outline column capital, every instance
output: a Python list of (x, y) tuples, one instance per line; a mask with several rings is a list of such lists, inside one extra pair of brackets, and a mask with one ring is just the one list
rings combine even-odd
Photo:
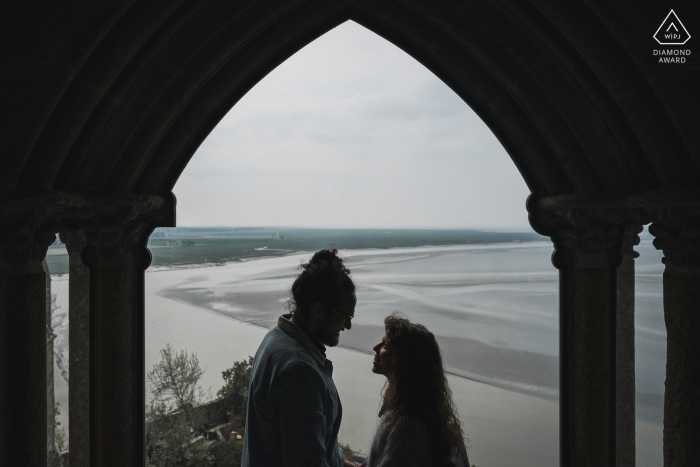
[(5, 264), (20, 265), (25, 264), (31, 261), (41, 261), (45, 258), (48, 247), (55, 241), (56, 225), (49, 214), (44, 211), (36, 202), (21, 202), (14, 204), (0, 203), (0, 258)]
[(676, 211), (700, 209), (700, 190), (684, 189), (682, 190), (664, 190), (642, 191), (627, 193), (571, 193), (547, 196), (531, 195), (527, 202), (527, 206), (534, 229), (544, 235), (551, 234), (543, 231), (557, 226), (549, 225), (546, 218), (554, 213), (561, 218), (568, 218), (569, 222), (575, 223), (617, 223), (629, 222), (643, 225), (657, 221), (663, 221), (669, 218), (677, 217)]
[(552, 259), (554, 266), (560, 269), (566, 265), (575, 264), (579, 267), (591, 268), (604, 267), (617, 263), (621, 260), (622, 238), (625, 228), (625, 222), (628, 218), (627, 210), (623, 208), (601, 207), (594, 207), (563, 205), (550, 198), (545, 198), (540, 201), (538, 208), (538, 220), (551, 237), (555, 245), (555, 252)]
[(59, 232), (59, 236), (60, 240), (64, 243), (69, 254), (76, 253), (81, 253), (86, 246), (87, 242), (85, 234), (82, 230), (76, 229), (64, 229)]
[(64, 193), (60, 202), (64, 209), (62, 226), (66, 229), (80, 229), (85, 233), (88, 243), (117, 243), (124, 239), (124, 233), (128, 233), (129, 238), (143, 234), (148, 235), (156, 226), (169, 226), (174, 225), (174, 215), (175, 201), (174, 196), (165, 197), (156, 195), (134, 194), (114, 194), (94, 193), (86, 194)]
[(621, 252), (624, 257), (634, 259), (640, 257), (639, 253), (634, 250), (634, 246), (639, 245), (640, 241), (639, 233), (641, 233), (643, 229), (643, 224), (631, 220), (627, 220), (624, 224), (623, 243)]
[[(156, 226), (175, 226), (175, 195), (164, 196), (144, 194), (110, 193), (79, 193), (58, 191), (44, 192), (11, 190), (0, 192), (0, 256), (6, 263), (21, 263), (31, 260), (40, 260), (45, 257), (47, 248), (55, 239), (56, 232), (65, 231), (66, 243), (71, 243), (69, 230), (81, 230), (93, 238), (93, 243), (115, 243), (126, 238), (145, 244), (148, 235)], [(124, 238), (124, 231), (129, 234)]]
[(695, 269), (700, 268), (700, 207), (684, 207), (665, 210), (664, 216), (650, 225), (649, 232), (655, 237), (653, 244), (656, 249), (663, 251), (664, 255), (662, 261), (666, 266)]
[(700, 207), (700, 190), (684, 189), (680, 190), (664, 190), (642, 191), (627, 193), (571, 193), (547, 196), (534, 196), (528, 203), (528, 209), (531, 214), (540, 209), (547, 211), (556, 210), (579, 209), (604, 212), (611, 210), (626, 210), (626, 216), (644, 224), (657, 220), (660, 216), (664, 216), (663, 211), (669, 208), (695, 208)]
[(138, 203), (126, 205), (116, 204), (106, 210), (102, 207), (90, 217), (77, 220), (72, 223), (84, 233), (87, 248), (83, 257), (84, 263), (92, 268), (97, 264), (95, 260), (99, 256), (99, 261), (102, 266), (116, 265), (131, 262), (144, 271), (151, 263), (151, 253), (146, 247), (149, 236), (157, 226), (169, 225), (166, 221), (172, 210), (170, 205), (163, 198), (145, 197), (138, 200)]
[[(639, 243), (638, 236), (642, 225), (653, 222), (656, 227), (651, 227), (650, 232), (656, 236), (655, 246), (678, 259), (673, 264), (696, 264), (698, 255), (693, 246), (693, 238), (700, 237), (696, 231), (700, 223), (692, 220), (697, 218), (700, 211), (700, 190), (660, 190), (626, 193), (578, 193), (555, 195), (543, 197), (532, 195), (528, 203), (532, 227), (541, 234), (552, 237), (558, 250), (571, 249), (591, 252), (610, 249), (611, 231), (622, 227), (625, 241), (621, 243), (619, 252), (624, 256), (638, 257), (637, 253), (633, 251), (633, 246)], [(554, 263), (558, 267), (556, 258), (562, 258), (562, 254), (556, 253)], [(683, 250), (678, 255), (674, 252)]]

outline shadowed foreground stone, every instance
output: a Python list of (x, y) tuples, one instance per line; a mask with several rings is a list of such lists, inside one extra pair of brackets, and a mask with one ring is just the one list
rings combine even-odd
[(664, 252), (663, 296), (664, 316), (667, 333), (667, 355), (664, 403), (664, 467), (683, 467), (697, 464), (700, 458), (700, 344), (700, 208), (672, 211), (661, 221), (653, 223), (649, 230), (655, 237), (654, 246)]
[(35, 236), (21, 236), (24, 245), (19, 245), (14, 241), (2, 243), (7, 237), (0, 239), (0, 386), (0, 411), (2, 415), (0, 425), (0, 465), (6, 466), (33, 465), (45, 465), (47, 460), (47, 426), (48, 420), (47, 399), (47, 305), (46, 298), (47, 276), (42, 263), (47, 248), (53, 241), (49, 233)]
[[(197, 148), (234, 104), (273, 69), (317, 37), (350, 18), (381, 35), (423, 63), (473, 108), (504, 146), (533, 193), (528, 206), (532, 227), (544, 235), (552, 235), (558, 250), (553, 262), (561, 271), (562, 366), (561, 439), (562, 467), (603, 466), (630, 460), (630, 441), (619, 436), (631, 408), (617, 399), (630, 392), (629, 261), (619, 270), (622, 231), (628, 223), (656, 223), (655, 234), (668, 261), (664, 277), (664, 310), (668, 333), (664, 450), (666, 466), (694, 467), (700, 459), (698, 389), (698, 262), (686, 260), (697, 252), (697, 223), (687, 222), (694, 214), (682, 210), (700, 200), (700, 131), (699, 68), (693, 53), (686, 64), (659, 64), (654, 57), (652, 35), (669, 12), (664, 2), (590, 0), (585, 2), (522, 1), (372, 0), (131, 1), (14, 2), (0, 8), (0, 94), (0, 136), (3, 153), (0, 164), (0, 465), (42, 465), (46, 463), (45, 273), (41, 267), (51, 235), (71, 229), (86, 232), (88, 248), (82, 255), (91, 272), (73, 268), (83, 298), (89, 288), (89, 368), (79, 376), (89, 380), (89, 427), (79, 434), (81, 447), (90, 431), (90, 451), (74, 455), (98, 467), (142, 464), (143, 404), (142, 281), (148, 258), (143, 244), (152, 226), (175, 226), (173, 187)], [(700, 1), (678, 0), (673, 8), (688, 25), (700, 16)], [(70, 405), (85, 420), (85, 391)], [(85, 353), (84, 334), (76, 344)]]

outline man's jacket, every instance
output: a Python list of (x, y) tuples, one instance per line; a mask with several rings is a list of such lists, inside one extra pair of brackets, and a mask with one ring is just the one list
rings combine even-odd
[(285, 316), (280, 317), (277, 325), (266, 334), (254, 358), (248, 401), (242, 463), (242, 467), (340, 467), (343, 463), (343, 456), (337, 442), (337, 438), (342, 416), (342, 408), (332, 376), (332, 362), (326, 359), (321, 344), (315, 345), (308, 336)]

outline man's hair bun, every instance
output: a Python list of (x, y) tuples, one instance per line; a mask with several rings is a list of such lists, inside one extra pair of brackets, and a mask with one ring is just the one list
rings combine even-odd
[(339, 306), (343, 298), (343, 292), (355, 292), (355, 285), (349, 276), (350, 271), (344, 264), (343, 259), (338, 256), (338, 250), (333, 248), (318, 251), (314, 254), (309, 262), (301, 264), (298, 268), (302, 271), (296, 279), (291, 290), (291, 297), (287, 305), (290, 311), (303, 320), (308, 317), (307, 313), (314, 304), (321, 303), (326, 307), (326, 311), (330, 313), (333, 309)]
[(306, 269), (311, 266), (313, 268), (333, 267), (338, 269), (347, 275), (351, 272), (344, 264), (344, 260), (338, 256), (338, 249), (324, 249), (316, 252), (308, 263), (300, 265), (302, 269)]

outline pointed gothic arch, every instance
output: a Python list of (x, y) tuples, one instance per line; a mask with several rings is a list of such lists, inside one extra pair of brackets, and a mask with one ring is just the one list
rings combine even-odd
[[(142, 273), (149, 260), (144, 241), (156, 225), (174, 225), (174, 200), (169, 192), (198, 146), (232, 106), (265, 75), (306, 44), (345, 20), (354, 20), (406, 51), (439, 77), (474, 109), (503, 144), (533, 193), (528, 205), (533, 228), (553, 237), (558, 249), (553, 261), (562, 272), (562, 465), (612, 465), (621, 462), (616, 447), (616, 404), (621, 398), (616, 370), (619, 264), (632, 261), (632, 249), (640, 224), (654, 222), (651, 230), (666, 255), (665, 292), (667, 322), (692, 324), (669, 328), (669, 360), (679, 359), (667, 381), (665, 458), (674, 465), (688, 465), (700, 455), (694, 439), (700, 436), (700, 402), (692, 402), (689, 391), (700, 372), (685, 358), (698, 304), (691, 288), (700, 274), (697, 233), (700, 215), (700, 122), (697, 67), (667, 66), (650, 60), (652, 35), (667, 13), (663, 5), (649, 4), (644, 8), (634, 1), (546, 2), (375, 0), (127, 1), (89, 3), (48, 1), (4, 7), (1, 57), (3, 157), (0, 161), (3, 272), (0, 287), (3, 309), (0, 334), (5, 343), (0, 358), (2, 379), (15, 385), (0, 387), (3, 414), (19, 405), (20, 415), (3, 415), (0, 426), (0, 451), (8, 465), (34, 458), (42, 429), (41, 392), (35, 388), (43, 370), (12, 363), (17, 353), (37, 357), (36, 338), (41, 321), (30, 318), (43, 310), (31, 293), (46, 277), (40, 265), (53, 232), (83, 232), (88, 247), (78, 247), (90, 269), (91, 342), (90, 367), (90, 456), (101, 465), (139, 462), (139, 387), (143, 387), (139, 318), (142, 308)], [(692, 31), (691, 19), (700, 17), (697, 1), (683, 0), (675, 9)], [(120, 348), (126, 356), (115, 360), (110, 354)], [(109, 399), (106, 387), (116, 385)], [(109, 375), (109, 364), (119, 370)]]
[[(46, 81), (46, 88), (29, 95), (12, 96), (9, 103), (31, 110), (32, 120), (8, 122), (15, 129), (13, 158), (4, 162), (4, 186), (23, 189), (167, 194), (196, 148), (235, 102), (276, 66), (312, 40), (350, 18), (405, 50), (444, 81), (478, 113), (506, 148), (533, 192), (543, 196), (566, 193), (615, 192), (692, 187), (698, 178), (697, 139), (681, 119), (691, 112), (669, 92), (685, 77), (673, 72), (662, 85), (635, 62), (642, 52), (618, 31), (630, 21), (609, 22), (623, 8), (610, 6), (481, 3), (467, 4), (382, 1), (314, 1), (296, 2), (261, 1), (243, 5), (217, 1), (160, 5), (148, 2), (129, 4), (119, 12), (114, 6), (93, 7), (35, 47), (34, 53), (22, 58), (41, 67), (36, 73)], [(87, 32), (85, 24), (94, 20), (89, 14), (102, 16)], [(13, 84), (19, 89), (25, 73), (17, 73)], [(579, 32), (586, 31), (585, 43)]]

